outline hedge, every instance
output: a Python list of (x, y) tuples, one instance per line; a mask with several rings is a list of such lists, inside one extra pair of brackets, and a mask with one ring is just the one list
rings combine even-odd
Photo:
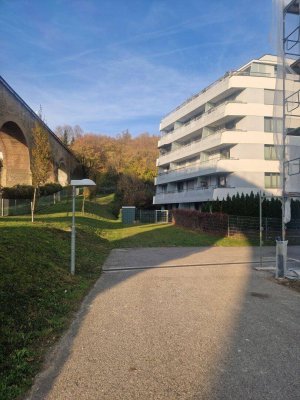
[[(259, 217), (259, 194), (254, 195), (252, 191), (250, 195), (238, 194), (231, 197), (228, 195), (226, 199), (222, 200), (218, 200), (202, 203), (201, 208), (203, 212), (222, 213), (230, 215), (248, 216)], [(264, 217), (281, 218), (281, 203), (280, 198), (273, 197), (265, 199), (262, 203), (262, 212)], [(291, 210), (292, 218), (299, 219), (300, 217), (300, 201), (292, 199), (291, 204)]]
[[(2, 187), (1, 192), (2, 198), (9, 199), (33, 199), (34, 187), (30, 185), (17, 185), (13, 187)], [(39, 195), (41, 196), (45, 196), (53, 194), (58, 192), (62, 190), (62, 186), (60, 184), (54, 183), (49, 183), (39, 188)]]
[(221, 213), (211, 213), (201, 212), (194, 210), (180, 209), (172, 210), (173, 216), (174, 221), (176, 225), (193, 230), (212, 233), (226, 233), (228, 228), (228, 215)]

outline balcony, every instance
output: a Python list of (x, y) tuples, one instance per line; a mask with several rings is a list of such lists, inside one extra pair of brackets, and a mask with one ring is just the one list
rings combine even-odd
[(282, 195), (279, 189), (267, 189), (256, 187), (222, 187), (212, 186), (205, 188), (197, 188), (180, 192), (176, 191), (156, 194), (153, 198), (153, 204), (163, 204), (186, 203), (191, 203), (207, 201), (220, 200), (226, 199), (228, 194), (231, 197), (238, 193), (242, 193), (250, 195), (252, 191), (254, 194), (258, 193), (262, 191), (269, 195), (278, 196)]
[(179, 127), (171, 132), (162, 136), (158, 143), (158, 147), (162, 146), (162, 145), (171, 143), (197, 130), (199, 130), (213, 121), (223, 116), (224, 116), (225, 108), (227, 102), (226, 102), (216, 107), (211, 108), (210, 110), (195, 118), (190, 120), (180, 127)]
[(217, 123), (229, 121), (231, 117), (242, 117), (247, 115), (264, 116), (273, 116), (273, 105), (268, 105), (256, 103), (247, 103), (239, 101), (228, 101), (215, 107), (204, 113), (199, 117), (193, 119), (178, 128), (173, 130), (173, 131), (162, 136), (158, 143), (158, 147), (169, 144), (203, 128), (206, 126), (213, 125)]
[(156, 194), (153, 199), (153, 204), (166, 204), (179, 203), (198, 202), (211, 200), (213, 195), (214, 187), (209, 187), (207, 188), (197, 188), (189, 190), (169, 192)]
[(195, 178), (200, 176), (209, 175), (217, 173), (248, 172), (246, 171), (257, 172), (278, 172), (280, 169), (279, 161), (275, 160), (253, 159), (225, 158), (223, 159), (219, 158), (215, 158), (207, 161), (194, 163), (189, 166), (169, 170), (158, 175), (155, 179), (155, 185), (162, 184)]
[(175, 181), (184, 180), (197, 177), (199, 176), (212, 174), (218, 172), (231, 172), (230, 169), (232, 169), (232, 165), (228, 165), (229, 161), (236, 160), (232, 158), (226, 159), (215, 158), (207, 161), (194, 163), (189, 166), (170, 170), (162, 173), (158, 175), (155, 179), (155, 185), (168, 183)]
[(233, 117), (241, 117), (249, 115), (262, 116), (273, 116), (273, 106), (256, 103), (248, 103), (237, 101), (228, 101), (212, 108), (198, 117), (189, 121), (171, 132), (162, 136), (158, 143), (158, 147), (168, 144), (181, 139), (188, 135), (201, 129), (206, 126), (213, 125), (217, 123), (229, 121)]
[(207, 87), (191, 97), (169, 113), (161, 120), (161, 130), (171, 126), (175, 122), (179, 120), (197, 108), (199, 108), (216, 97), (225, 92), (232, 92), (236, 89), (250, 87), (275, 89), (275, 76), (269, 73), (264, 73), (245, 71), (236, 71), (227, 73), (222, 77)]
[(164, 165), (186, 157), (198, 154), (203, 151), (217, 147), (225, 144), (238, 143), (239, 139), (237, 133), (245, 132), (244, 130), (236, 129), (226, 130), (228, 129), (222, 129), (204, 138), (190, 143), (175, 150), (169, 152), (159, 157), (156, 164), (158, 166)]

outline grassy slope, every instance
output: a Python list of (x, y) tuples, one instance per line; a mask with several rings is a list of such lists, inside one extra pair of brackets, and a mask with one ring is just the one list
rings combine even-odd
[(14, 399), (28, 389), (45, 353), (46, 349), (57, 339), (66, 327), (87, 291), (99, 276), (103, 262), (111, 249), (118, 247), (160, 246), (239, 245), (248, 245), (247, 241), (204, 235), (186, 231), (169, 225), (147, 225), (123, 226), (119, 221), (114, 219), (110, 211), (111, 195), (98, 199), (98, 203), (86, 203), (86, 209), (89, 213), (83, 216), (79, 212), (76, 218), (77, 233), (76, 274), (73, 278), (69, 273), (70, 237), (70, 204), (62, 203), (49, 208), (46, 214), (38, 215), (34, 224), (30, 222), (29, 217), (13, 217), (0, 220), (0, 354), (0, 399)]

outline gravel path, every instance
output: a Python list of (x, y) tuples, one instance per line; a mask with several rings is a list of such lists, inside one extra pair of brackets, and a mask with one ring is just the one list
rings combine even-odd
[[(300, 391), (299, 341), (300, 323), (300, 295), (271, 281), (267, 273), (255, 271), (246, 263), (255, 260), (256, 253), (249, 248), (228, 248), (224, 251), (219, 248), (168, 248), (113, 251), (104, 266), (105, 271), (90, 294), (85, 300), (76, 320), (49, 359), (45, 370), (38, 378), (28, 399), (67, 400), (167, 399), (232, 400), (298, 400)], [(217, 265), (221, 260), (241, 260), (246, 264)], [(160, 265), (166, 268), (150, 268), (130, 270), (130, 266), (139, 267)], [(173, 267), (166, 266), (201, 264), (205, 261), (212, 265)], [(115, 270), (122, 267), (126, 270)]]

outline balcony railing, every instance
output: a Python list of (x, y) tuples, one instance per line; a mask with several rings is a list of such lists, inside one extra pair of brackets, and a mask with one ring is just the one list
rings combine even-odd
[(181, 172), (185, 173), (192, 172), (195, 170), (199, 169), (200, 170), (207, 167), (212, 167), (216, 165), (218, 161), (223, 160), (237, 160), (237, 158), (228, 157), (228, 158), (217, 157), (205, 161), (192, 163), (189, 165), (183, 167), (173, 168), (163, 172), (158, 173), (158, 176), (162, 176), (173, 173), (173, 172), (177, 172), (181, 173)]
[(207, 190), (211, 190), (220, 188), (221, 189), (230, 188), (234, 188), (234, 187), (226, 185), (225, 186), (219, 185), (212, 185), (208, 186), (197, 186), (193, 188), (188, 188), (181, 190), (175, 190), (169, 191), (171, 190), (159, 192), (156, 193), (156, 196), (159, 196), (173, 194), (179, 194), (187, 192), (203, 191)]
[(181, 146), (173, 150), (171, 150), (160, 155), (160, 157), (165, 157), (163, 156), (169, 155), (178, 151), (185, 149), (198, 143), (208, 141), (206, 140), (214, 138), (217, 135), (222, 133), (223, 132), (227, 131), (242, 132), (246, 132), (246, 130), (235, 128), (222, 128), (218, 130), (217, 130), (212, 133), (208, 135), (203, 138), (193, 141), (187, 144)]
[(191, 123), (201, 119), (205, 116), (206, 116), (215, 111), (219, 108), (223, 106), (225, 106), (230, 103), (246, 104), (246, 102), (235, 100), (229, 100), (215, 106), (211, 108), (207, 111), (201, 114), (201, 115), (191, 119), (185, 123), (178, 127), (167, 133), (161, 134), (161, 138), (165, 138), (167, 136), (171, 135), (178, 130), (191, 124)]
[(167, 117), (173, 113), (177, 111), (204, 93), (224, 80), (233, 76), (245, 76), (264, 77), (268, 77), (272, 78), (275, 77), (273, 74), (269, 73), (256, 72), (246, 71), (230, 71), (225, 73), (222, 77), (215, 81), (211, 84), (197, 93), (198, 94), (193, 95), (177, 107), (168, 113), (163, 117), (163, 119)]

